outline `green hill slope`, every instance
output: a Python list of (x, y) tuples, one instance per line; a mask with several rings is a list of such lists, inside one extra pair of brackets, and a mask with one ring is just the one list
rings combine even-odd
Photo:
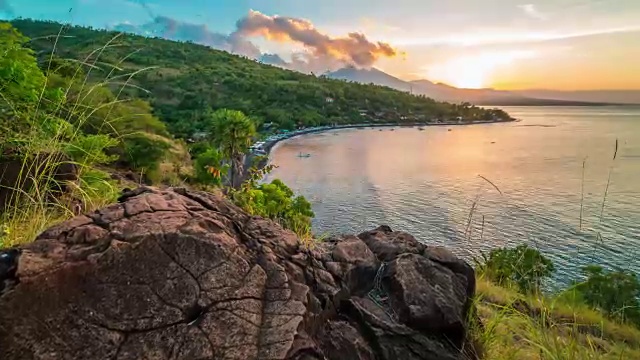
[(403, 122), (427, 121), (433, 118), (452, 118), (461, 116), (469, 120), (477, 119), (508, 118), (502, 111), (486, 110), (470, 106), (453, 105), (379, 86), (350, 83), (281, 69), (238, 56), (199, 45), (131, 35), (86, 28), (64, 26), (58, 23), (27, 20), (15, 20), (13, 25), (32, 40), (30, 45), (41, 57), (41, 63), (46, 61), (54, 48), (57, 57), (79, 60), (95, 66), (91, 72), (96, 79), (120, 76), (123, 83), (127, 81), (139, 88), (127, 87), (125, 95), (142, 98), (151, 102), (158, 117), (165, 122), (172, 133), (180, 137), (187, 137), (206, 128), (203, 116), (212, 109), (225, 108), (240, 110), (251, 116), (259, 122), (272, 122), (281, 128), (321, 125), (333, 123), (386, 122), (392, 121)]

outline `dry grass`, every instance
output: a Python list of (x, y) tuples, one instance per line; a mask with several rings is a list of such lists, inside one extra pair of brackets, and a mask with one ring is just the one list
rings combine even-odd
[(477, 284), (477, 292), (476, 305), (483, 324), (483, 328), (475, 327), (474, 332), (477, 339), (484, 349), (486, 359), (497, 360), (507, 359), (522, 360), (532, 359), (541, 360), (623, 359), (628, 360), (640, 359), (640, 330), (631, 326), (617, 323), (606, 318), (601, 314), (583, 305), (574, 305), (555, 299), (522, 295), (513, 290), (499, 286), (479, 277)]

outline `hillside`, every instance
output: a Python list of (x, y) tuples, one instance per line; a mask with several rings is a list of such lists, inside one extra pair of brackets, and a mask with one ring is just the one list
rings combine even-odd
[[(227, 108), (243, 111), (259, 122), (272, 122), (281, 128), (370, 121), (425, 121), (435, 117), (446, 118), (462, 116), (466, 119), (491, 119), (495, 112), (477, 108), (467, 108), (435, 101), (423, 96), (415, 96), (385, 87), (350, 83), (286, 70), (199, 45), (79, 27), (64, 27), (60, 23), (25, 20), (16, 20), (11, 23), (21, 32), (32, 39), (30, 46), (40, 55), (41, 63), (46, 63), (55, 44), (56, 57), (79, 60), (95, 66), (91, 72), (93, 79), (121, 76), (121, 81), (130, 83), (124, 94), (131, 97), (139, 97), (149, 101), (153, 106), (155, 115), (166, 123), (170, 132), (179, 137), (186, 137), (206, 129), (205, 116), (210, 109)], [(506, 118), (506, 114), (499, 112), (497, 116)]]

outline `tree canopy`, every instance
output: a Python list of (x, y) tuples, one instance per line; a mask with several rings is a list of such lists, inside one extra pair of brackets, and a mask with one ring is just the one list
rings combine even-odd
[(230, 185), (235, 188), (239, 187), (242, 179), (244, 155), (248, 150), (256, 135), (255, 123), (241, 111), (224, 109), (220, 109), (211, 115), (211, 128), (209, 133), (212, 141), (213, 146), (221, 152), (222, 156), (230, 162)]
[[(153, 107), (155, 115), (167, 124), (169, 130), (176, 136), (187, 138), (194, 134), (208, 130), (208, 113), (223, 108), (241, 111), (256, 121), (258, 125), (272, 122), (278, 128), (287, 129), (302, 126), (372, 122), (406, 122), (427, 121), (433, 118), (452, 118), (463, 116), (467, 119), (491, 119), (495, 116), (507, 118), (506, 114), (500, 111), (444, 103), (381, 86), (359, 84), (299, 73), (260, 63), (256, 61), (199, 45), (79, 27), (64, 26), (58, 23), (27, 20), (17, 20), (12, 23), (23, 33), (33, 39), (29, 45), (40, 54), (50, 54), (55, 46), (56, 57), (91, 63), (90, 78), (114, 78), (130, 84), (122, 95), (149, 101)], [(62, 27), (61, 37), (57, 37)]]

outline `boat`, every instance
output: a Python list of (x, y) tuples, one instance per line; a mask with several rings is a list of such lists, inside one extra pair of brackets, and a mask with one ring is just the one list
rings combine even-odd
[(419, 131), (423, 131), (426, 130), (422, 127), (419, 127), (418, 129)]
[(306, 154), (300, 153), (298, 155), (299, 158), (307, 158), (311, 156), (311, 154), (305, 153)]

